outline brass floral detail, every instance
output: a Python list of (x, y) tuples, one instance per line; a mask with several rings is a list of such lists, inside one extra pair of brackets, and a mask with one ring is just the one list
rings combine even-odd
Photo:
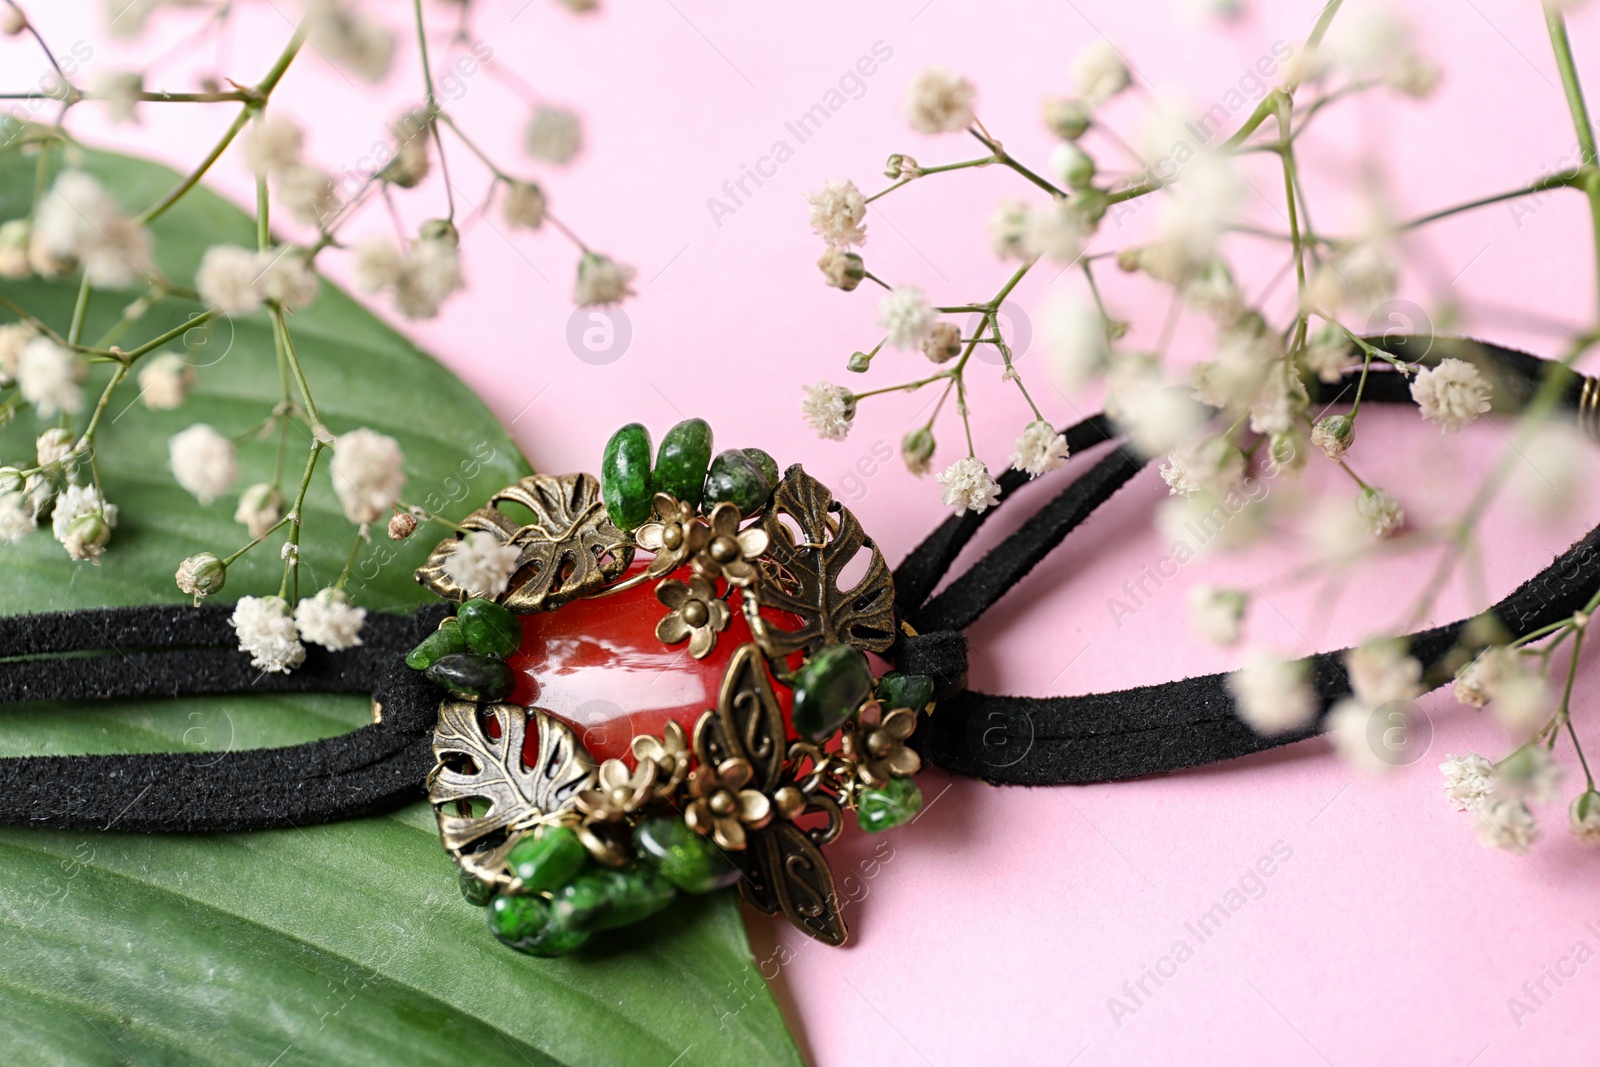
[[(519, 614), (551, 611), (571, 601), (595, 593), (622, 575), (632, 561), (635, 544), (606, 518), (598, 480), (587, 473), (561, 476), (532, 475), (492, 496), (489, 505), (473, 512), (459, 523), (464, 531), (486, 531), (503, 543), (518, 548), (520, 555), (506, 591), (493, 599)], [(447, 573), (445, 563), (461, 542), (457, 536), (442, 540), (415, 574), (416, 581), (442, 597), (459, 602), (468, 598), (472, 591), (461, 589)], [(503, 503), (519, 505), (532, 513), (533, 521), (524, 525), (497, 506)]]
[(687, 737), (682, 727), (675, 721), (668, 721), (661, 736), (641, 735), (633, 737), (630, 748), (635, 759), (641, 762), (649, 760), (657, 766), (655, 787), (656, 796), (664, 798), (672, 796), (685, 779), (690, 765), (690, 754)]
[[(803, 648), (812, 653), (826, 643), (847, 643), (864, 651), (885, 652), (895, 640), (893, 578), (879, 548), (869, 539), (853, 514), (834, 499), (826, 487), (794, 464), (776, 488), (761, 523), (770, 540), (766, 552), (772, 577), (759, 583), (760, 607), (790, 612), (805, 620), (800, 628), (789, 631), (766, 622), (758, 632), (769, 656), (782, 656)], [(862, 551), (871, 553), (866, 571), (849, 589), (840, 588), (839, 577), (851, 562)], [(789, 516), (805, 539), (799, 540), (782, 516)]]
[(696, 574), (712, 582), (720, 578), (735, 586), (747, 587), (756, 581), (760, 573), (756, 561), (767, 551), (770, 536), (761, 527), (753, 525), (743, 530), (739, 529), (740, 515), (738, 506), (724, 501), (712, 510), (702, 546), (694, 554), (691, 563)]
[(652, 577), (659, 577), (670, 573), (703, 547), (709, 534), (706, 524), (699, 516), (695, 508), (666, 493), (656, 493), (653, 503), (655, 519), (639, 527), (633, 534), (637, 546), (654, 554), (646, 573)]
[(897, 708), (886, 712), (879, 701), (873, 700), (864, 705), (857, 723), (842, 733), (841, 743), (844, 756), (854, 762), (857, 775), (862, 783), (873, 788), (883, 788), (893, 777), (908, 777), (917, 773), (921, 766), (920, 756), (904, 743), (915, 730), (917, 713), (908, 708)]
[(764, 793), (747, 788), (753, 777), (753, 768), (747, 759), (733, 758), (716, 765), (707, 764), (698, 767), (688, 775), (689, 801), (684, 810), (685, 821), (693, 831), (712, 838), (719, 847), (734, 851), (744, 850), (747, 845), (747, 829), (760, 829), (772, 820), (772, 803)]
[(576, 808), (591, 820), (611, 822), (621, 821), (653, 798), (657, 767), (653, 761), (641, 760), (631, 772), (621, 759), (609, 759), (599, 767), (597, 787), (579, 793), (575, 799)]
[(705, 658), (715, 647), (717, 634), (728, 626), (731, 614), (727, 604), (717, 597), (712, 583), (697, 575), (687, 583), (674, 579), (663, 580), (656, 589), (657, 599), (671, 611), (657, 625), (656, 636), (669, 646), (688, 639), (690, 654), (697, 659)]

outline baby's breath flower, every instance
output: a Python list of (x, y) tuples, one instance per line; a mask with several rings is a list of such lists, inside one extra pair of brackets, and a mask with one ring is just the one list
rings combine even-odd
[(529, 156), (540, 161), (558, 165), (568, 163), (582, 148), (582, 127), (579, 115), (567, 109), (546, 105), (537, 108), (531, 116), (524, 132), (523, 147)]
[(910, 431), (903, 437), (901, 445), (901, 456), (909, 472), (918, 477), (925, 475), (936, 449), (936, 441), (930, 430), (925, 427)]
[(58, 427), (47, 430), (36, 439), (35, 448), (38, 466), (46, 467), (67, 462), (74, 454), (75, 438), (71, 431)]
[(547, 204), (546, 198), (540, 186), (532, 182), (514, 181), (509, 183), (504, 210), (504, 216), (508, 225), (521, 228), (538, 229), (544, 221)]
[(257, 483), (246, 488), (241, 495), (234, 514), (234, 520), (246, 526), (250, 537), (254, 539), (263, 537), (276, 525), (283, 515), (284, 498), (280, 490), (270, 483)]
[(294, 619), (301, 639), (334, 652), (363, 644), (360, 633), (364, 625), (366, 610), (353, 604), (347, 592), (329, 586), (318, 592), (314, 597), (302, 600), (295, 606)]
[(1343, 332), (1331, 326), (1325, 326), (1311, 335), (1302, 354), (1302, 361), (1307, 370), (1316, 375), (1322, 382), (1331, 384), (1339, 381), (1345, 371), (1351, 364), (1350, 345)]
[(1502, 681), (1518, 673), (1520, 668), (1516, 660), (1516, 653), (1503, 646), (1493, 646), (1483, 650), (1476, 658), (1463, 665), (1456, 673), (1453, 691), (1455, 697), (1461, 703), (1480, 708), (1486, 706), (1494, 697)]
[(257, 254), (257, 262), (260, 266), (259, 287), (265, 296), (293, 309), (304, 309), (315, 300), (320, 287), (320, 281), (303, 250), (287, 246), (262, 251)]
[(1422, 691), (1421, 684), (1422, 667), (1418, 660), (1408, 655), (1404, 641), (1388, 639), (1371, 639), (1346, 653), (1345, 664), (1352, 691), (1356, 698), (1370, 707), (1379, 708), (1391, 702), (1414, 700)]
[(9, 37), (14, 37), (19, 35), (27, 29), (28, 21), (21, 9), (13, 4), (6, 4), (0, 11), (0, 32)]
[(338, 209), (338, 197), (332, 176), (321, 168), (301, 163), (277, 171), (274, 177), (278, 199), (298, 221), (309, 226), (323, 226)]
[(914, 286), (899, 286), (883, 298), (880, 304), (878, 324), (888, 332), (887, 342), (902, 350), (917, 350), (930, 335), (939, 315), (927, 302), (921, 289)]
[(1570, 819), (1569, 828), (1572, 834), (1582, 843), (1590, 845), (1600, 845), (1600, 794), (1593, 790), (1588, 790), (1575, 798), (1569, 810)]
[(1305, 663), (1298, 661), (1288, 661), (1269, 651), (1258, 649), (1248, 653), (1244, 666), (1228, 677), (1228, 687), (1236, 702), (1238, 717), (1260, 736), (1274, 736), (1305, 729), (1311, 725), (1318, 709), (1318, 699), (1308, 684)]
[(413, 321), (435, 317), (445, 299), (464, 286), (459, 253), (458, 238), (453, 228), (447, 226), (440, 228), (425, 227), (423, 233), (402, 260), (398, 277), (394, 283), (396, 308), (405, 317)]
[(1005, 259), (1024, 259), (1028, 254), (1024, 239), (1029, 229), (1032, 210), (1027, 203), (1014, 199), (1007, 199), (1000, 202), (989, 219), (988, 224), (992, 247), (996, 256)]
[(469, 531), (457, 544), (454, 550), (447, 555), (442, 566), (445, 573), (459, 588), (473, 596), (494, 597), (505, 591), (516, 568), (521, 551), (515, 546), (503, 544), (492, 534), (485, 531)]
[(136, 71), (108, 71), (100, 74), (94, 81), (94, 91), (105, 103), (108, 118), (113, 124), (136, 123), (138, 119), (137, 109), (140, 95), (143, 91), (143, 75)]
[(219, 591), (224, 587), (226, 579), (226, 566), (220, 558), (208, 551), (183, 559), (175, 574), (175, 582), (180, 591), (193, 597), (196, 604), (202, 599)]
[(1265, 435), (1286, 432), (1299, 421), (1299, 416), (1306, 408), (1308, 401), (1307, 391), (1289, 361), (1283, 360), (1269, 366), (1257, 391), (1249, 406), (1251, 432)]
[(52, 533), (75, 561), (89, 560), (97, 565), (113, 528), (117, 525), (118, 508), (104, 500), (99, 491), (92, 486), (68, 485), (57, 498), (52, 515)]
[(227, 315), (243, 315), (257, 310), (263, 303), (263, 293), (258, 284), (261, 274), (261, 267), (255, 251), (234, 245), (213, 245), (205, 251), (195, 277), (196, 289), (204, 302)]
[(180, 355), (170, 352), (154, 354), (139, 372), (137, 378), (140, 389), (140, 397), (146, 407), (152, 410), (171, 410), (181, 406), (195, 380), (195, 371)]
[(831, 246), (843, 249), (864, 244), (866, 240), (864, 221), (867, 210), (866, 202), (860, 191), (851, 180), (828, 181), (818, 192), (806, 194), (810, 208), (810, 225), (813, 231)]
[(1055, 146), (1050, 155), (1050, 167), (1070, 189), (1081, 190), (1091, 186), (1096, 173), (1096, 166), (1092, 158), (1074, 143), (1067, 141)]
[(1077, 95), (1091, 107), (1097, 107), (1131, 85), (1132, 76), (1121, 54), (1109, 40), (1101, 38), (1079, 52), (1072, 63), (1072, 76)]
[(1354, 768), (1372, 774), (1380, 774), (1394, 767), (1378, 750), (1375, 743), (1394, 727), (1394, 717), (1406, 718), (1405, 711), (1396, 705), (1380, 712), (1358, 699), (1345, 699), (1336, 704), (1325, 719), (1324, 728), (1338, 755)]
[(428, 127), (425, 110), (417, 109), (408, 113), (390, 127), (396, 138), (394, 155), (378, 174), (378, 178), (401, 188), (414, 188), (428, 175), (430, 167)]
[(1052, 133), (1066, 141), (1075, 141), (1087, 131), (1091, 122), (1091, 111), (1083, 101), (1069, 98), (1050, 98), (1043, 101), (1042, 112), (1044, 124)]
[(37, 514), (32, 506), (27, 493), (20, 489), (0, 489), (0, 543), (15, 543), (34, 529), (37, 519)]
[(356, 249), (355, 262), (355, 278), (357, 286), (365, 292), (376, 293), (396, 283), (400, 277), (404, 267), (404, 254), (390, 241), (379, 237), (362, 242)]
[(360, 428), (338, 436), (333, 445), (334, 454), (330, 469), (334, 487), (348, 519), (354, 523), (363, 524), (376, 521), (389, 511), (399, 498), (406, 479), (403, 471), (404, 455), (395, 439), (366, 428)]
[(1474, 752), (1461, 757), (1450, 755), (1438, 766), (1445, 778), (1444, 792), (1460, 811), (1473, 811), (1493, 799), (1495, 786), (1493, 765), (1486, 759)]
[(1165, 385), (1156, 371), (1141, 371), (1112, 382), (1107, 401), (1108, 412), (1112, 412), (1119, 429), (1142, 455), (1153, 456), (1170, 451), (1192, 436), (1205, 423), (1206, 413), (1183, 390)]
[(48, 195), (40, 202), (34, 219), (30, 257), (41, 274), (62, 274), (71, 263), (80, 265), (92, 285), (98, 288), (124, 288), (154, 273), (149, 233), (140, 223), (126, 216), (98, 181), (81, 171), (71, 170), (60, 173)]
[(1476, 808), (1476, 824), (1480, 839), (1485, 846), (1524, 854), (1538, 838), (1537, 822), (1526, 804), (1518, 800), (1496, 800)]
[(387, 30), (343, 0), (309, 0), (301, 29), (316, 52), (333, 64), (369, 82), (377, 82), (387, 74), (394, 50), (394, 40)]
[(960, 328), (957, 324), (946, 321), (938, 321), (921, 344), (922, 350), (929, 360), (937, 364), (942, 364), (959, 355), (962, 349)]
[(630, 287), (637, 271), (631, 266), (618, 263), (605, 255), (586, 252), (579, 261), (574, 299), (579, 307), (609, 305), (618, 303), (636, 293)]
[(1490, 388), (1475, 365), (1460, 359), (1445, 358), (1436, 367), (1420, 369), (1409, 389), (1424, 418), (1439, 425), (1442, 433), (1460, 430), (1491, 409)]
[(75, 415), (82, 409), (83, 400), (79, 385), (85, 369), (68, 350), (49, 338), (40, 336), (32, 339), (22, 349), (17, 359), (16, 375), (19, 391), (23, 399), (34, 406), (39, 417), (49, 419), (60, 413)]
[(1078, 388), (1104, 370), (1110, 358), (1110, 350), (1104, 318), (1098, 308), (1091, 303), (1074, 296), (1055, 301), (1049, 309), (1045, 324), (1054, 374), (1058, 383), (1065, 390)]
[(823, 253), (817, 263), (824, 276), (827, 285), (847, 292), (856, 289), (865, 275), (865, 268), (861, 255), (830, 245)]
[(959, 513), (969, 511), (980, 514), (996, 503), (1001, 489), (983, 463), (975, 457), (968, 457), (957, 461), (935, 477), (941, 488), (941, 499), (944, 504), (954, 508)]
[(1384, 538), (1398, 530), (1405, 520), (1404, 511), (1396, 498), (1381, 488), (1370, 487), (1362, 489), (1357, 498), (1356, 508), (1373, 537)]
[[(29, 246), (31, 242), (32, 224), (29, 219), (12, 219), (0, 224), (0, 277), (11, 279), (27, 278), (33, 272), (29, 256)], [(10, 9), (0, 8), (1, 11)]]
[(1191, 629), (1207, 640), (1220, 646), (1230, 646), (1238, 643), (1242, 624), (1248, 605), (1248, 596), (1240, 590), (1202, 584), (1190, 588), (1188, 599), (1189, 616)]
[(196, 497), (200, 504), (207, 505), (230, 488), (236, 474), (235, 451), (232, 441), (208, 425), (201, 422), (169, 438), (170, 465), (178, 484)]
[(1015, 442), (1015, 449), (1011, 458), (1011, 466), (1028, 474), (1031, 480), (1065, 466), (1070, 455), (1065, 435), (1057, 433), (1050, 423), (1043, 421), (1033, 421), (1028, 424), (1023, 433)]
[(240, 598), (230, 619), (241, 651), (251, 655), (251, 666), (269, 673), (287, 673), (304, 662), (305, 652), (287, 603), (278, 596), (260, 597), (247, 596)]
[(242, 158), (248, 169), (258, 176), (263, 176), (295, 166), (300, 162), (303, 145), (303, 133), (299, 125), (289, 118), (275, 113), (260, 113), (246, 130), (241, 139)]
[(977, 91), (971, 82), (937, 65), (922, 70), (909, 84), (906, 98), (908, 121), (914, 130), (927, 134), (959, 131), (971, 125), (975, 119), (971, 105)]
[(1223, 497), (1245, 483), (1245, 455), (1223, 435), (1211, 435), (1181, 446), (1169, 453), (1159, 472), (1169, 488), (1169, 494), (1191, 496), (1201, 492)]
[(1073, 201), (1063, 200), (1028, 212), (1021, 239), (1022, 250), (1027, 256), (1048, 259), (1058, 263), (1070, 264), (1076, 261), (1082, 253), (1084, 240), (1093, 232), (1093, 226)]
[(1552, 696), (1542, 676), (1522, 670), (1518, 671), (1500, 679), (1490, 707), (1496, 719), (1511, 735), (1520, 739), (1530, 736), (1548, 721), (1553, 710)]
[(1497, 770), (1496, 782), (1498, 795), (1521, 798), (1531, 803), (1548, 803), (1558, 798), (1560, 782), (1565, 774), (1543, 744), (1531, 743), (1521, 747), (1501, 762)]
[(1317, 269), (1308, 288), (1308, 299), (1314, 307), (1330, 313), (1342, 307), (1348, 307), (1363, 317), (1392, 296), (1397, 282), (1397, 256), (1388, 240), (1380, 234), (1361, 242), (1342, 254), (1333, 262), (1324, 264)]
[(1354, 437), (1354, 420), (1349, 414), (1324, 416), (1314, 424), (1311, 435), (1311, 443), (1320, 449), (1330, 460), (1337, 461), (1343, 458), (1353, 443)]
[(829, 440), (844, 440), (850, 431), (855, 414), (855, 397), (848, 389), (825, 382), (820, 382), (806, 387), (806, 395), (802, 405), (803, 415), (821, 438)]

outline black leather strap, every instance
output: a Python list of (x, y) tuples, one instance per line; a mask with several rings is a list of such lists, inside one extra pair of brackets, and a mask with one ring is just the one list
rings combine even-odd
[[(917, 635), (903, 638), (897, 651), (901, 668), (934, 675), (945, 683), (935, 714), (925, 717), (912, 740), (928, 763), (995, 783), (1050, 785), (1126, 779), (1220, 761), (1304, 739), (1317, 729), (1274, 737), (1260, 737), (1236, 717), (1223, 673), (1106, 694), (1037, 698), (985, 694), (963, 689), (966, 657), (960, 632), (996, 603), (1096, 507), (1130, 479), (1144, 464), (1120, 447), (1095, 464), (1019, 528), (936, 595), (929, 595), (974, 533), (995, 511), (951, 517), (909, 555), (896, 574), (898, 608)], [(1431, 363), (1446, 354), (1476, 359), (1493, 384), (1497, 411), (1521, 411), (1550, 374), (1563, 376), (1561, 405), (1570, 412), (1579, 408), (1583, 379), (1558, 364), (1492, 344), (1402, 337), (1370, 339), (1400, 357)], [(1492, 609), (1513, 636), (1529, 633), (1582, 607), (1600, 587), (1599, 527)], [(1411, 651), (1427, 667), (1430, 688), (1449, 680), (1440, 663), (1459, 642), (1466, 622), (1462, 621), (1411, 636)], [(1350, 690), (1339, 649), (1307, 660), (1324, 714)], [(1410, 404), (1409, 379), (1375, 363), (1363, 394), (1367, 402)], [(1073, 449), (1110, 431), (1101, 415), (1065, 430)], [(1353, 396), (1359, 376), (1353, 374), (1313, 398), (1323, 406)], [(1002, 505), (1023, 478), (1013, 470), (1002, 479)]]

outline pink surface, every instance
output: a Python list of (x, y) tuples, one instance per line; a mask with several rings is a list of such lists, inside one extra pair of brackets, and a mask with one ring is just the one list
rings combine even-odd
[[(1098, 1063), (1528, 1063), (1591, 1055), (1600, 964), (1586, 964), (1535, 1006), (1523, 989), (1584, 944), (1600, 949), (1596, 855), (1570, 842), (1559, 808), (1541, 811), (1548, 837), (1527, 859), (1483, 850), (1442, 797), (1436, 764), (1447, 753), (1505, 750), (1489, 723), (1438, 694), (1423, 701), (1435, 734), (1422, 762), (1381, 780), (1354, 778), (1322, 742), (1164, 779), (1083, 788), (1003, 789), (927, 775), (928, 817), (881, 840), (847, 834), (834, 861), (852, 904), (853, 948), (831, 951), (757, 918), (752, 937), (810, 1055), (820, 1064)], [(507, 235), (498, 219), (474, 217), (485, 176), (461, 151), (452, 153), (471, 290), (413, 335), (477, 389), (541, 469), (593, 469), (609, 430), (634, 418), (660, 428), (690, 414), (712, 415), (722, 442), (758, 444), (832, 482), (895, 560), (944, 515), (934, 488), (881, 461), (923, 402), (918, 397), (867, 405), (851, 441), (820, 443), (798, 423), (800, 385), (843, 376), (843, 358), (874, 339), (875, 299), (823, 287), (802, 194), (835, 176), (872, 188), (889, 151), (910, 151), (925, 162), (969, 158), (970, 143), (911, 135), (900, 118), (903, 85), (925, 63), (946, 63), (978, 82), (980, 115), (1015, 154), (1042, 166), (1050, 145), (1035, 118), (1040, 97), (1067, 90), (1069, 57), (1103, 31), (1122, 45), (1154, 92), (1210, 106), (1276, 41), (1301, 42), (1321, 3), (1276, 1), (1227, 33), (1185, 27), (1161, 3), (1102, 0), (1015, 7), (964, 0), (814, 3), (783, 9), (692, 0), (612, 5), (598, 20), (577, 21), (544, 0), (489, 5), (474, 28), (503, 67), (586, 115), (589, 146), (571, 171), (542, 173), (556, 211), (596, 246), (640, 267), (629, 351), (605, 367), (576, 359), (565, 342), (574, 251), (553, 233)], [(1186, 631), (1185, 587), (1252, 576), (1267, 596), (1251, 636), (1290, 652), (1332, 646), (1394, 622), (1419, 578), (1416, 561), (1363, 568), (1334, 600), (1323, 589), (1267, 584), (1295, 562), (1287, 550), (1199, 560), (1117, 629), (1105, 601), (1167, 551), (1148, 520), (1164, 489), (1151, 473), (1123, 493), (972, 633), (975, 688), (1037, 694), (1104, 690), (1234, 666), (1237, 654), (1208, 648)], [(1573, 137), (1535, 2), (1430, 0), (1406, 5), (1447, 79), (1427, 105), (1379, 95), (1320, 119), (1304, 161), (1325, 231), (1348, 219), (1364, 155), (1378, 156), (1401, 215), (1514, 187), (1571, 157)], [(1466, 330), (1553, 354), (1556, 325), (1590, 321), (1592, 264), (1581, 197), (1558, 195), (1530, 215), (1497, 206), (1431, 230), (1405, 294), (1427, 307), (1458, 301)], [(866, 252), (871, 268), (948, 303), (989, 297), (1007, 273), (988, 253), (984, 222), (999, 197), (1029, 193), (1012, 175), (991, 169), (924, 182), (874, 209)], [(1357, 455), (1418, 516), (1453, 516), (1505, 441), (1487, 424), (1445, 441), (1409, 416), (1385, 414), (1366, 427)], [(282, 84), (281, 104), (310, 125), (309, 154), (327, 166), (353, 166), (416, 90), (408, 45), (379, 99), (350, 97), (341, 76), (309, 54)], [(1539, 523), (1502, 506), (1488, 520), (1487, 591), (1499, 597), (1587, 528), (1599, 511), (1587, 497), (1563, 520)], [(144, 127), (107, 129), (88, 113), (80, 133), (188, 164), (233, 111), (146, 107)], [(495, 155), (513, 165), (527, 105), (492, 71), (476, 72), (452, 107)], [(1002, 465), (1024, 416), (1014, 396), (992, 379), (974, 389), (979, 454)], [(227, 69), (253, 81), (290, 27), (274, 4), (249, 4)], [(879, 41), (893, 53), (804, 145), (785, 129)], [(60, 4), (35, 12), (54, 42), (88, 41), (96, 51), (86, 68), (118, 66), (94, 4)], [(794, 155), (719, 224), (706, 204), (782, 138)], [(1094, 400), (1050, 391), (1039, 344), (1021, 359), (1051, 417), (1067, 422)], [(1116, 304), (1148, 344), (1166, 304), (1118, 279)], [(1600, 11), (1573, 19), (1580, 70), (1600, 89)], [(1014, 296), (1036, 321), (1052, 290), (1073, 284), (1040, 270)], [(400, 200), (410, 222), (441, 213), (438, 185)], [(178, 54), (151, 84), (186, 89), (194, 62)], [(249, 186), (238, 163), (224, 162), (216, 182), (243, 203)], [(1579, 723), (1595, 713), (1593, 664), (1580, 672)], [(1203, 942), (1197, 924), (1217, 902), (1239, 905)], [(1112, 121), (1130, 132), (1144, 103), (1136, 96), (1113, 105)], [(1480, 606), (1456, 587), (1435, 622)], [(154, 38), (177, 41), (192, 23), (183, 15), (157, 25)], [(14, 73), (33, 69), (34, 55), (15, 42), (4, 52)], [(374, 209), (351, 232), (384, 232), (388, 222)], [(716, 1012), (738, 1012), (742, 996), (730, 989)], [(1275, 198), (1282, 186), (1264, 169), (1257, 184)], [(1513, 1018), (1512, 996), (1537, 1009)]]

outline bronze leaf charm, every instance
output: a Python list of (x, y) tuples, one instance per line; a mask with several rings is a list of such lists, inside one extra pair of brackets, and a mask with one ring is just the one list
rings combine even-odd
[[(597, 592), (625, 572), (635, 552), (631, 541), (608, 520), (601, 500), (598, 480), (586, 473), (562, 476), (532, 475), (497, 493), (485, 507), (471, 513), (460, 524), (464, 529), (487, 531), (503, 543), (518, 547), (520, 555), (507, 590), (495, 599), (514, 612), (526, 614), (555, 610), (568, 602)], [(460, 541), (453, 537), (441, 541), (415, 576), (419, 583), (442, 597), (460, 602), (469, 596), (448, 576), (443, 565)], [(524, 525), (497, 506), (502, 503), (518, 504), (532, 513), (533, 521)]]
[[(479, 717), (480, 705), (449, 700), (442, 704), (433, 742), (436, 764), (427, 781), (430, 801), (435, 808), (443, 844), (464, 870), (488, 883), (503, 887), (510, 879), (504, 860), (518, 834), (549, 814), (573, 805), (579, 794), (596, 786), (596, 764), (570, 728), (542, 711), (506, 703), (492, 704), (486, 710), (498, 727), (499, 737), (491, 737)], [(529, 722), (537, 730), (536, 766), (528, 767), (522, 761)]]
[[(878, 547), (868, 538), (856, 517), (833, 498), (827, 487), (795, 465), (790, 467), (777, 487), (761, 524), (769, 537), (768, 556), (776, 566), (777, 574), (764, 577), (759, 589), (761, 606), (792, 612), (806, 621), (798, 630), (784, 630), (769, 622), (765, 628), (769, 655), (784, 655), (802, 648), (813, 652), (825, 643), (847, 643), (863, 651), (884, 652), (894, 641), (894, 592), (892, 575)], [(839, 576), (862, 550), (871, 553), (865, 574), (849, 589), (840, 589)], [(786, 514), (798, 527), (805, 541), (797, 542), (792, 528), (780, 518)]]

